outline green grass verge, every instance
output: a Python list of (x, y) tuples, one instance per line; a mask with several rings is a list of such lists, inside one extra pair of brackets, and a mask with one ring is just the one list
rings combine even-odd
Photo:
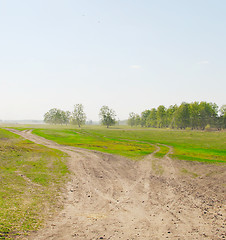
[(96, 150), (109, 153), (116, 154), (135, 159), (139, 159), (146, 155), (151, 153), (155, 150), (155, 146), (148, 143), (139, 142), (128, 140), (123, 139), (109, 138), (103, 135), (95, 134), (85, 131), (78, 129), (34, 129), (33, 133), (63, 145), (67, 145), (94, 150)]
[(226, 132), (215, 132), (189, 131), (158, 129), (132, 129), (127, 127), (125, 128), (112, 128), (108, 129), (101, 127), (95, 127), (91, 128), (89, 127), (81, 129), (74, 129), (71, 127), (66, 129), (60, 128), (54, 129), (45, 127), (47, 128), (38, 128), (33, 131), (36, 134), (64, 145), (68, 145), (107, 152), (117, 154), (136, 159), (140, 159), (144, 156), (153, 152), (155, 148), (152, 144), (157, 145), (162, 149), (155, 155), (158, 157), (162, 157), (168, 152), (169, 148), (163, 145), (173, 146), (174, 151), (171, 157), (173, 158), (191, 161), (197, 161), (209, 163), (219, 163), (226, 162)]
[(160, 148), (160, 152), (159, 150), (156, 154), (155, 152), (155, 157), (161, 158), (165, 156), (169, 151), (169, 147), (159, 144), (158, 145)]
[(27, 234), (31, 231), (37, 230), (41, 225), (47, 214), (53, 213), (55, 207), (59, 205), (58, 197), (63, 185), (68, 177), (68, 171), (65, 160), (67, 155), (57, 150), (53, 150), (40, 145), (35, 144), (1, 128), (0, 130), (0, 179), (1, 183), (0, 194), (0, 239), (13, 239), (17, 236), (22, 236)]

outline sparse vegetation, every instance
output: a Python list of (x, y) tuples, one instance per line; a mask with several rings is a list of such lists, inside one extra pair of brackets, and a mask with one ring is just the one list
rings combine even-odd
[(137, 141), (133, 141), (124, 139), (120, 139), (113, 137), (108, 137), (100, 133), (97, 129), (97, 133), (94, 134), (92, 131), (81, 129), (36, 129), (32, 132), (38, 135), (54, 141), (60, 144), (65, 145), (73, 146), (95, 150), (109, 153), (116, 154), (135, 159), (139, 159), (146, 155), (151, 153), (155, 150), (155, 146), (150, 144)]
[(180, 171), (184, 174), (187, 174), (194, 178), (198, 177), (199, 175), (197, 173), (191, 172), (184, 168)]
[(164, 170), (165, 169), (161, 166), (163, 165), (161, 165), (155, 160), (153, 160), (152, 163), (152, 169), (156, 174), (161, 175), (163, 174)]
[[(50, 149), (33, 143), (26, 140), (5, 130), (0, 130), (0, 156), (2, 160), (0, 167), (0, 178), (3, 186), (0, 192), (0, 239), (12, 239), (16, 236), (22, 236), (27, 234), (31, 231), (37, 230), (42, 224), (48, 213), (51, 213), (55, 207), (60, 205), (57, 197), (67, 177), (68, 172), (64, 160), (65, 154), (59, 151)], [(110, 128), (102, 127), (88, 127), (75, 129), (71, 126), (57, 126), (46, 125), (39, 127), (32, 126), (33, 133), (56, 142), (60, 144), (101, 151), (120, 155), (137, 160), (143, 159), (143, 157), (155, 151), (155, 158), (151, 158), (150, 170), (157, 176), (154, 180), (164, 177), (167, 173), (167, 161), (174, 162), (169, 158), (165, 157), (173, 147), (173, 152), (169, 157), (185, 160), (212, 163), (225, 163), (226, 159), (226, 155), (225, 142), (226, 132), (216, 132), (156, 129), (148, 129), (144, 128), (134, 129), (119, 126)], [(190, 179), (200, 177), (199, 172), (191, 168), (192, 164), (181, 161), (180, 175)], [(31, 128), (31, 126), (19, 126), (18, 129), (23, 130)], [(93, 159), (89, 158), (87, 163)], [(203, 164), (197, 163), (200, 167)], [(145, 178), (145, 174), (141, 176)]]
[(53, 213), (55, 207), (60, 206), (58, 197), (64, 183), (67, 178), (68, 172), (65, 161), (66, 154), (63, 153), (57, 150), (53, 150), (40, 145), (35, 144), (1, 128), (0, 131), (0, 178), (1, 182), (0, 197), (0, 239), (14, 239), (16, 236), (25, 235), (32, 231), (36, 230), (41, 226), (43, 221), (47, 216), (47, 214)]

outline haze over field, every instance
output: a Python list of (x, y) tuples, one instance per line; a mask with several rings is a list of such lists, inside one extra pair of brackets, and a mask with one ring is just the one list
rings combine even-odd
[(162, 104), (166, 106), (173, 104), (179, 104), (183, 101), (201, 101), (214, 102), (220, 106), (225, 105), (226, 73), (225, 63), (226, 59), (226, 18), (225, 14), (226, 4), (224, 0), (215, 1), (211, 0), (170, 1), (166, 0), (154, 1), (145, 0), (141, 1), (118, 0), (114, 1), (92, 0), (86, 1), (58, 0), (40, 1), (16, 0), (6, 1), (0, 0), (0, 102), (0, 119), (42, 119), (45, 112), (54, 107), (72, 111), (74, 104), (83, 103), (88, 119), (98, 120), (99, 109), (103, 105), (108, 105), (115, 110), (120, 119), (127, 119), (129, 112), (140, 112)]

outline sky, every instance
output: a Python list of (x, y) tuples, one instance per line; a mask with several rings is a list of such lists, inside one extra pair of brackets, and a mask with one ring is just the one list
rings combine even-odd
[(145, 110), (161, 105), (168, 106), (185, 102), (202, 101), (213, 102), (220, 106), (226, 103), (226, 0), (94, 0), (0, 0), (0, 120), (6, 120), (43, 119), (43, 115), (52, 108), (72, 111), (75, 104), (82, 103), (88, 119), (98, 120), (98, 114), (101, 106), (106, 105), (115, 110), (118, 118), (122, 120), (127, 118), (130, 112), (140, 113)]

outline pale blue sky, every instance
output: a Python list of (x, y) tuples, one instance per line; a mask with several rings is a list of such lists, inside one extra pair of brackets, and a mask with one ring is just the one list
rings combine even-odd
[(183, 101), (189, 102), (202, 100), (216, 103), (220, 106), (226, 103), (226, 0), (94, 0), (0, 0), (0, 119), (42, 119), (45, 112), (54, 107), (60, 108), (64, 110), (72, 110), (74, 104), (83, 103), (88, 119), (97, 120), (99, 110), (102, 105), (107, 105), (115, 110), (120, 119), (125, 119), (131, 111), (139, 113), (144, 110), (163, 104), (167, 107), (172, 104), (179, 104)]

